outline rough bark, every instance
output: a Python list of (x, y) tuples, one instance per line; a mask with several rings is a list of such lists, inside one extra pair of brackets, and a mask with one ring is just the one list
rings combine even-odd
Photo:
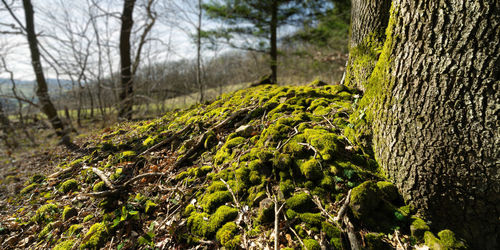
[(366, 81), (372, 72), (378, 59), (379, 50), (382, 46), (385, 39), (385, 29), (387, 26), (389, 18), (389, 12), (391, 4), (391, 0), (351, 0), (351, 28), (349, 42), (350, 53), (346, 69), (346, 73), (345, 84), (351, 86), (364, 90), (363, 82)]
[(57, 111), (52, 102), (48, 93), (48, 89), (41, 63), (37, 37), (35, 32), (33, 7), (30, 0), (23, 0), (23, 6), (25, 14), (27, 38), (31, 55), (31, 61), (36, 78), (37, 86), (36, 94), (38, 98), (42, 112), (47, 116), (52, 126), (56, 133), (61, 139), (62, 144), (71, 149), (75, 149), (78, 147), (72, 143), (69, 136), (69, 131), (66, 130), (62, 120), (58, 117)]
[(272, 6), (272, 12), (270, 26), (270, 49), (271, 71), (271, 83), (273, 84), (277, 83), (277, 58), (278, 54), (277, 45), (277, 37), (278, 15), (278, 1), (273, 1)]
[(124, 2), (122, 15), (121, 17), (120, 46), (121, 74), (121, 81), (120, 106), (118, 117), (121, 119), (129, 120), (132, 118), (133, 100), (133, 79), (131, 66), (131, 48), (130, 41), (131, 31), (133, 24), (133, 11), (135, 3), (135, 0), (125, 0)]
[(202, 8), (202, 0), (198, 0), (198, 21), (196, 29), (197, 29), (197, 38), (196, 42), (197, 50), (197, 61), (196, 76), (197, 84), (199, 89), (200, 95), (200, 100), (199, 98), (200, 103), (204, 101), (204, 87), (202, 81), (202, 76), (201, 72), (202, 68), (201, 61), (201, 33), (203, 9)]
[(465, 238), (473, 249), (498, 249), (500, 241), (500, 137), (498, 129), (500, 125), (499, 115), (500, 111), (500, 2), (495, 0), (453, 1), (424, 1), (396, 0), (393, 4), (384, 47), (373, 72), (364, 85), (366, 92), (361, 103), (361, 108), (367, 108), (368, 118), (372, 125), (375, 156), (390, 178), (394, 180), (405, 196), (423, 215), (433, 221), (433, 227), (437, 229), (449, 228)]

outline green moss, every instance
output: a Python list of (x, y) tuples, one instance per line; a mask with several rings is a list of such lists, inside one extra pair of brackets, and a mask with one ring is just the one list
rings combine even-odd
[(100, 192), (106, 190), (107, 188), (104, 182), (105, 181), (101, 181), (97, 183), (93, 186), (93, 191), (96, 192)]
[(349, 205), (355, 216), (355, 217), (360, 218), (367, 215), (371, 212), (376, 209), (380, 202), (380, 191), (377, 186), (375, 182), (371, 181), (365, 181), (365, 182), (356, 187), (352, 189), (350, 201)]
[(426, 223), (425, 221), (417, 217), (414, 217), (414, 221), (412, 223), (410, 227), (411, 235), (415, 237), (420, 240), (421, 239), (423, 238), (425, 232), (430, 230), (430, 228)]
[(42, 229), (38, 235), (38, 238), (41, 239), (46, 238), (50, 234), (51, 236), (51, 232), (53, 228), (53, 223), (50, 223), (48, 224)]
[(38, 209), (37, 210), (35, 214), (31, 219), (31, 221), (41, 224), (44, 224), (48, 222), (52, 221), (59, 212), (59, 211), (58, 207), (54, 204), (47, 204), (42, 206)]
[(302, 174), (308, 179), (311, 180), (318, 180), (322, 178), (323, 176), (321, 168), (319, 163), (316, 159), (312, 158), (311, 159), (307, 161), (300, 165), (300, 169)]
[(63, 241), (57, 244), (53, 249), (54, 250), (71, 250), (74, 244), (75, 244), (75, 240), (70, 239), (70, 240)]
[(90, 214), (86, 216), (85, 216), (83, 220), (83, 222), (85, 222), (89, 221), (94, 218), (94, 215)]
[(222, 206), (217, 209), (215, 213), (210, 216), (206, 213), (202, 213), (192, 212), (187, 221), (188, 228), (189, 228), (192, 234), (199, 236), (209, 237), (213, 235), (223, 225), (228, 222), (235, 219), (238, 214), (238, 209), (226, 206)]
[(335, 226), (331, 224), (326, 222), (322, 222), (322, 230), (326, 235), (327, 238), (332, 246), (336, 249), (342, 249), (342, 243), (341, 234), (341, 230)]
[(392, 247), (383, 240), (385, 236), (383, 233), (367, 233), (364, 237), (366, 245), (366, 249), (375, 250), (380, 250), (389, 249)]
[(186, 217), (187, 217), (193, 212), (196, 210), (195, 206), (193, 204), (189, 204), (184, 210), (183, 216), (184, 215)]
[(66, 194), (67, 193), (71, 192), (76, 191), (79, 189), (78, 182), (74, 179), (70, 179), (64, 182), (60, 185), (59, 191)]
[(46, 178), (44, 175), (40, 174), (36, 174), (32, 176), (31, 176), (29, 180), (29, 183), (36, 183), (40, 184), (44, 182)]
[(227, 206), (220, 206), (216, 211), (210, 218), (207, 226), (207, 230), (206, 231), (207, 235), (211, 235), (217, 231), (224, 223), (234, 220), (237, 217), (238, 213), (238, 209), (229, 207)]
[(98, 249), (104, 245), (107, 239), (108, 235), (108, 230), (104, 223), (97, 223), (93, 225), (92, 225), (89, 230), (84, 237), (85, 241), (80, 245), (80, 249)]
[(442, 245), (445, 249), (466, 249), (466, 248), (465, 244), (461, 241), (457, 240), (454, 233), (450, 230), (446, 229), (441, 231), (438, 233), (438, 236)]
[(39, 184), (37, 183), (33, 183), (29, 185), (22, 189), (20, 192), (21, 195), (24, 195), (29, 193), (39, 186)]
[(303, 249), (308, 250), (321, 250), (321, 246), (320, 245), (316, 240), (312, 239), (307, 239), (303, 240), (305, 248)]
[(82, 231), (83, 227), (83, 225), (79, 224), (73, 224), (75, 225), (71, 225), (67, 231), (66, 230), (65, 235), (70, 236), (74, 236), (78, 234)]
[(240, 244), (240, 236), (235, 234), (238, 232), (237, 225), (233, 222), (227, 222), (222, 228), (218, 230), (216, 234), (216, 238), (220, 243), (223, 246), (228, 249), (237, 249)]
[(312, 226), (320, 226), (322, 221), (324, 221), (324, 219), (321, 215), (320, 213), (302, 213), (297, 216), (301, 219), (300, 220)]
[(393, 183), (386, 181), (379, 181), (378, 183), (377, 181), (377, 186), (382, 192), (384, 199), (386, 199), (388, 201), (394, 201), (398, 199), (399, 197), (399, 193), (397, 188)]
[(142, 144), (143, 146), (148, 147), (155, 145), (157, 142), (157, 138), (159, 137), (155, 136), (150, 136), (144, 140)]
[(67, 206), (65, 206), (62, 215), (63, 221), (67, 221), (68, 220), (72, 217), (76, 216), (78, 213), (78, 211), (74, 208)]
[(201, 202), (203, 208), (205, 212), (212, 212), (217, 208), (222, 205), (226, 203), (232, 201), (232, 196), (230, 192), (228, 191), (220, 191), (204, 196), (204, 197)]
[(286, 200), (286, 204), (288, 208), (292, 209), (298, 212), (307, 212), (312, 211), (315, 207), (315, 205), (311, 198), (308, 194), (304, 193), (299, 193)]
[(427, 246), (432, 250), (439, 250), (443, 249), (443, 246), (441, 244), (441, 243), (438, 238), (434, 237), (436, 236), (431, 232), (430, 231), (426, 231), (424, 234), (424, 239), (426, 247)]

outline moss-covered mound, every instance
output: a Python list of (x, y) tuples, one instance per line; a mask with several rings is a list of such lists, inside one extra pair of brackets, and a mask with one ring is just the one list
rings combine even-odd
[[(228, 249), (248, 248), (259, 249), (274, 245), (276, 239), (281, 248), (310, 249), (347, 249), (354, 240), (363, 248), (382, 249), (428, 244), (432, 248), (454, 249), (465, 247), (448, 229), (435, 235), (424, 220), (414, 216), (412, 209), (404, 203), (396, 187), (387, 181), (365, 144), (355, 144), (349, 135), (357, 134), (349, 120), (361, 95), (354, 90), (341, 85), (318, 86), (314, 83), (307, 86), (296, 87), (260, 86), (224, 95), (211, 103), (169, 113), (159, 119), (145, 122), (125, 123), (104, 130), (89, 138), (88, 153), (60, 165), (60, 171), (46, 178), (37, 178), (35, 184), (38, 192), (30, 197), (31, 186), (12, 201), (22, 207), (11, 217), (18, 227), (2, 224), (1, 242), (24, 248), (95, 249), (102, 247), (122, 249), (153, 248), (188, 248), (198, 245), (214, 248), (224, 247)], [(276, 225), (279, 232), (278, 239), (274, 238)], [(17, 233), (17, 238), (8, 238)]]

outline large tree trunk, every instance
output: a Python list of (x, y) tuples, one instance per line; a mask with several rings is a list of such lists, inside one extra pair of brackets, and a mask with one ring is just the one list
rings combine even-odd
[(433, 221), (433, 226), (438, 229), (450, 228), (466, 239), (473, 249), (498, 249), (500, 245), (500, 137), (499, 133), (500, 93), (500, 2), (496, 0), (446, 1), (428, 1), (394, 0), (383, 49), (372, 73), (362, 84), (365, 90), (358, 112), (367, 111), (367, 120), (373, 130), (373, 146), (376, 158), (387, 174), (403, 192), (406, 200), (411, 202), (426, 217)]
[(118, 117), (121, 119), (129, 120), (132, 118), (133, 98), (133, 79), (131, 65), (131, 48), (130, 41), (131, 31), (133, 24), (133, 11), (135, 3), (135, 0), (125, 0), (122, 14), (121, 18), (120, 47), (121, 71), (121, 82), (120, 105)]
[(37, 88), (36, 92), (42, 111), (48, 118), (53, 128), (58, 136), (61, 137), (61, 143), (72, 150), (78, 147), (72, 143), (69, 136), (69, 131), (67, 131), (61, 119), (60, 119), (48, 93), (48, 89), (41, 64), (40, 55), (37, 38), (34, 25), (34, 16), (33, 7), (30, 0), (23, 0), (23, 4), (25, 15), (27, 37), (31, 54), (31, 60), (37, 83)]

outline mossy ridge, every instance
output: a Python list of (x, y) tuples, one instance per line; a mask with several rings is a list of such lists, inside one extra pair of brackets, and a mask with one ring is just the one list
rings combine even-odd
[[(120, 229), (126, 223), (120, 223), (121, 216), (139, 232), (150, 232), (143, 224), (163, 212), (168, 203), (179, 206), (179, 219), (186, 222), (176, 232), (178, 243), (192, 245), (200, 239), (216, 241), (227, 248), (237, 248), (240, 243), (240, 235), (247, 232), (251, 240), (271, 232), (273, 215), (259, 221), (259, 207), (266, 199), (268, 190), (274, 190), (280, 201), (286, 203), (283, 210), (302, 239), (315, 248), (314, 238), (324, 231), (329, 244), (341, 249), (343, 243), (340, 236), (340, 229), (330, 224), (312, 200), (315, 195), (325, 208), (332, 212), (332, 202), (339, 201), (346, 196), (347, 191), (366, 181), (371, 181), (384, 205), (380, 207), (384, 216), (373, 215), (373, 218), (387, 220), (388, 228), (399, 226), (403, 233), (409, 232), (411, 213), (405, 210), (394, 186), (384, 181), (382, 174), (372, 157), (362, 145), (353, 145), (344, 135), (349, 125), (349, 119), (355, 109), (356, 91), (340, 85), (324, 86), (281, 87), (265, 85), (224, 95), (209, 105), (196, 105), (186, 110), (172, 112), (161, 118), (145, 122), (120, 124), (110, 129), (94, 141), (93, 153), (80, 159), (77, 164), (94, 165), (107, 174), (112, 182), (121, 183), (133, 175), (149, 171), (153, 166), (136, 163), (146, 160), (158, 163), (155, 171), (166, 170), (172, 163), (161, 163), (166, 159), (177, 159), (182, 146), (187, 150), (186, 140), (194, 140), (208, 129), (241, 108), (254, 107), (249, 113), (213, 134), (200, 153), (190, 159), (191, 163), (172, 171), (171, 182), (163, 184), (180, 186), (184, 191), (174, 191), (173, 196), (164, 198), (156, 191), (146, 191), (141, 183), (133, 189), (135, 194), (92, 200), (93, 215), (74, 219), (78, 225), (72, 237), (79, 231), (81, 237), (93, 231), (103, 236), (92, 240), (92, 245), (105, 245), (111, 234)], [(99, 192), (107, 189), (91, 169), (84, 169), (69, 179), (82, 192)], [(41, 229), (60, 215), (62, 206), (52, 205), (36, 215), (32, 221), (41, 224)], [(170, 143), (160, 157), (140, 154), (147, 148), (168, 136), (178, 133), (178, 138)], [(249, 231), (243, 233), (244, 228), (235, 221), (242, 208), (247, 206), (251, 222)], [(243, 134), (235, 132), (241, 125), (250, 125), (251, 129)], [(360, 219), (360, 228), (365, 228), (370, 224)], [(63, 194), (55, 191), (57, 199)], [(273, 206), (267, 206), (272, 213)], [(96, 204), (103, 205), (95, 209)]]

